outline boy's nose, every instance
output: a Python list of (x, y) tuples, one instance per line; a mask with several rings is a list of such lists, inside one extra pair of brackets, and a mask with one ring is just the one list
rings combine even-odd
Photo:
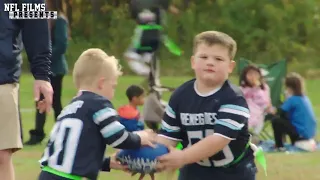
[(208, 61), (207, 64), (208, 67), (213, 67), (214, 66), (214, 62), (212, 61)]

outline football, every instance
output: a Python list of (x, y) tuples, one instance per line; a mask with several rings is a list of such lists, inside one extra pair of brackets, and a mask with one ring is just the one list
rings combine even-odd
[(125, 166), (126, 164), (131, 172), (148, 174), (156, 172), (157, 157), (161, 156), (168, 153), (169, 151), (167, 147), (161, 144), (157, 144), (156, 143), (155, 148), (147, 146), (141, 147), (140, 149), (134, 150), (121, 150), (121, 151), (117, 153), (116, 157), (119, 162)]

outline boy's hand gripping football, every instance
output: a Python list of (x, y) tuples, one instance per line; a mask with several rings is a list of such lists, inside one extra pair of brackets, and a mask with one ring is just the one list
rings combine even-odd
[(128, 167), (124, 165), (123, 165), (118, 161), (116, 160), (116, 156), (117, 152), (115, 153), (111, 156), (110, 157), (110, 169), (121, 170), (127, 172), (129, 172)]
[[(176, 169), (184, 165), (183, 160), (180, 160), (179, 159), (180, 155), (179, 157), (175, 159), (173, 157), (173, 160), (177, 160), (176, 164), (174, 164), (174, 166), (170, 167), (172, 166), (167, 167), (166, 165), (167, 161), (166, 163), (166, 160), (170, 161), (168, 163), (170, 163), (171, 157), (171, 156), (175, 157), (176, 154), (181, 154), (181, 151), (174, 148), (175, 147), (168, 146), (170, 153), (166, 155), (164, 155), (158, 158), (160, 161), (157, 166), (157, 172), (161, 172), (165, 170), (168, 171), (167, 175), (167, 179), (170, 180), (172, 180), (174, 177), (174, 173)], [(140, 175), (138, 180), (143, 180), (146, 174), (142, 173)], [(155, 180), (155, 175), (154, 173), (150, 173), (151, 180)], [(139, 173), (132, 173), (132, 176), (134, 176), (138, 174)], [(161, 163), (161, 160), (165, 161), (163, 162), (165, 163)], [(180, 158), (181, 159), (181, 158), (183, 159), (183, 157)]]
[(158, 157), (159, 162), (157, 167), (157, 171), (161, 172), (162, 171), (173, 171), (180, 168), (186, 164), (185, 159), (186, 159), (182, 152), (184, 152), (173, 147), (169, 146), (168, 148), (170, 152), (169, 153), (162, 156)]
[(152, 144), (156, 142), (156, 135), (157, 137), (156, 132), (155, 134), (152, 130), (148, 129), (149, 130), (139, 131), (134, 132), (139, 136), (140, 136), (141, 140), (141, 144), (142, 146), (144, 145), (154, 147), (156, 146), (154, 144)]

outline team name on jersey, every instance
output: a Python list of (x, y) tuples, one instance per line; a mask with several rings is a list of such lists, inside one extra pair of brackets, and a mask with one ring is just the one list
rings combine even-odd
[(217, 119), (216, 117), (217, 113), (212, 113), (207, 112), (203, 113), (180, 113), (180, 117), (182, 124), (186, 126), (203, 125), (214, 125), (214, 124)]
[(64, 108), (58, 117), (58, 119), (59, 119), (67, 115), (71, 114), (75, 114), (79, 108), (81, 108), (84, 103), (83, 101), (79, 100), (77, 101), (76, 101), (70, 104)]

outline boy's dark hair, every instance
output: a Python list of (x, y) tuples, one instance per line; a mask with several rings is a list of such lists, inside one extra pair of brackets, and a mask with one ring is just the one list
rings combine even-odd
[(301, 75), (297, 73), (293, 72), (293, 73), (288, 74), (285, 80), (285, 86), (291, 89), (292, 89), (294, 95), (299, 96), (303, 96), (304, 94), (304, 81)]
[(252, 87), (252, 86), (248, 81), (246, 77), (248, 72), (251, 70), (258, 72), (260, 76), (260, 79), (259, 80), (261, 84), (260, 87), (263, 91), (265, 88), (265, 82), (262, 74), (260, 68), (252, 64), (251, 64), (249, 65), (245, 68), (243, 70), (240, 77), (240, 83), (241, 87)]
[(132, 85), (128, 87), (126, 91), (126, 95), (130, 102), (131, 100), (132, 102), (133, 97), (137, 97), (141, 96), (144, 92), (144, 89), (141, 87), (136, 85)]

